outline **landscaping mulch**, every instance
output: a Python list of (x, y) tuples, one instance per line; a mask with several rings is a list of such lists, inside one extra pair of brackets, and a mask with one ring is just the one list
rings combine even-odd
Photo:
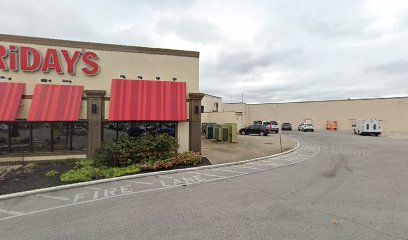
[[(66, 172), (74, 167), (76, 163), (65, 163), (67, 162), (59, 163), (57, 160), (56, 162), (52, 162), (35, 164), (35, 167), (29, 167), (21, 165), (19, 166), (12, 166), (7, 173), (3, 173), (0, 177), (0, 195), (43, 188), (64, 185), (68, 184), (60, 181), (60, 175)], [(158, 170), (161, 171), (175, 169), (179, 169), (193, 167), (189, 165), (180, 165), (169, 169)], [(197, 166), (211, 165), (210, 161), (206, 158), (203, 158), (201, 163)], [(56, 176), (46, 176), (47, 173), (52, 170), (59, 172)], [(148, 172), (144, 171), (138, 173), (138, 174)]]
[[(14, 170), (6, 174), (0, 181), (0, 194), (5, 194), (18, 192), (30, 190), (55, 186), (61, 185), (65, 184), (60, 181), (59, 176), (63, 173), (71, 169), (75, 165), (71, 164), (63, 164), (47, 163), (39, 164), (32, 168), (27, 168), (23, 166), (19, 166)], [(59, 175), (49, 177), (45, 175), (51, 170), (59, 171)]]

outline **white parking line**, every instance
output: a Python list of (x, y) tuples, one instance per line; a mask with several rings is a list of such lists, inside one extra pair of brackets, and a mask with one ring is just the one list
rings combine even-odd
[(83, 187), (85, 188), (93, 190), (100, 190), (103, 188), (93, 187)]
[(226, 176), (215, 175), (211, 174), (202, 173), (196, 172), (195, 174), (203, 175), (208, 176), (222, 178), (226, 178)]
[(14, 215), (20, 215), (24, 214), (23, 212), (8, 210), (0, 209), (0, 213), (4, 213)]
[(246, 164), (250, 165), (248, 164), (253, 165), (268, 166), (271, 166), (271, 163), (248, 163)]
[(237, 173), (244, 174), (249, 174), (246, 172), (242, 172), (229, 170), (223, 169), (213, 168), (215, 169), (211, 169), (211, 170), (215, 170), (227, 172)]
[(35, 195), (35, 196), (47, 198), (57, 200), (67, 201), (71, 200), (69, 198), (61, 197), (53, 196), (42, 194), (39, 194)]
[(265, 169), (251, 167), (237, 166), (230, 166), (233, 167), (242, 168), (246, 169), (259, 170), (267, 170)]
[(144, 182), (129, 180), (124, 180), (124, 182), (134, 183), (141, 184), (149, 185), (153, 185), (153, 183), (148, 182)]
[(174, 179), (174, 177), (167, 176), (163, 175), (158, 175), (158, 177), (165, 178)]

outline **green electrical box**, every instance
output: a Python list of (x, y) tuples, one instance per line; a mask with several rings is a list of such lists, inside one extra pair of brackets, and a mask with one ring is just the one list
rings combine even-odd
[(223, 136), (222, 128), (220, 127), (215, 127), (214, 130), (215, 135), (214, 133), (214, 139), (218, 140), (216, 141), (221, 141), (223, 140), (222, 136)]
[(222, 129), (222, 141), (227, 142), (231, 142), (230, 128), (227, 126), (223, 125), (221, 129)]
[(229, 141), (233, 143), (237, 143), (238, 142), (237, 137), (238, 131), (237, 127), (237, 123), (225, 123), (224, 125), (229, 127), (230, 129), (230, 139)]

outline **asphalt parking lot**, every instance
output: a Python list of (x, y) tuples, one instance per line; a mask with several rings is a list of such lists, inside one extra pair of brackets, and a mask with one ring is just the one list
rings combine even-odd
[[(203, 156), (207, 157), (212, 164), (226, 163), (231, 162), (239, 161), (261, 157), (268, 156), (279, 153), (282, 151), (286, 151), (293, 148), (297, 145), (297, 142), (290, 138), (286, 137), (285, 133), (280, 139), (279, 134), (269, 134), (268, 136), (250, 135), (238, 135), (238, 143), (221, 142), (217, 142), (212, 139), (207, 139), (203, 136), (202, 143), (202, 152)], [(282, 144), (282, 148), (281, 149), (280, 140)]]
[(305, 133), (285, 133), (290, 137), (299, 139), (301, 146), (297, 151), (278, 157), (236, 166), (228, 166), (216, 169), (209, 169), (131, 179), (0, 201), (0, 239), (134, 239), (136, 235), (138, 239), (376, 239), (408, 239), (408, 160), (408, 141), (383, 137), (363, 137), (345, 133), (327, 132)]

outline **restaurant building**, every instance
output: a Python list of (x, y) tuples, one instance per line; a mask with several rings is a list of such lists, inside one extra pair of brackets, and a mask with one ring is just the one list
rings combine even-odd
[(156, 134), (167, 133), (178, 138), (180, 146), (179, 152), (192, 151), (201, 152), (200, 125), (200, 110), (203, 94), (199, 93), (199, 52), (82, 42), (31, 37), (0, 34), (0, 156), (18, 155), (23, 152), (26, 159), (50, 159), (89, 156), (106, 141), (117, 138), (124, 134), (135, 136), (148, 132)]

